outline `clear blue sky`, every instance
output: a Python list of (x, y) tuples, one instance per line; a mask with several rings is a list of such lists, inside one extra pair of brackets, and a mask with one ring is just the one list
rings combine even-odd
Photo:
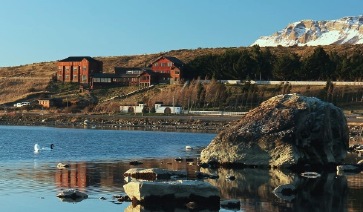
[(220, 0), (0, 0), (0, 67), (23, 65), (32, 63), (54, 61), (63, 59), (69, 56), (111, 56), (132, 55), (182, 49), (248, 46), (261, 36), (271, 34), (284, 28), (287, 24), (304, 19), (323, 20), (338, 19), (347, 16), (355, 16), (363, 14), (363, 0)]

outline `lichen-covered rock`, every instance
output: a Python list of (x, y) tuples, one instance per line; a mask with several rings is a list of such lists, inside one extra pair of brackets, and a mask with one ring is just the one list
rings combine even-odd
[(186, 171), (178, 170), (171, 170), (156, 168), (133, 168), (128, 170), (124, 173), (124, 177), (131, 177), (137, 179), (150, 180), (165, 179), (169, 179), (173, 176), (181, 178), (186, 177), (187, 177), (187, 173)]
[(307, 97), (296, 94), (287, 94), (273, 97), (263, 103), (258, 107), (250, 111), (236, 124), (218, 134), (206, 148), (202, 150), (200, 159), (201, 163), (212, 163), (222, 165), (251, 165), (277, 167), (291, 167), (302, 164), (323, 165), (339, 163), (346, 157), (349, 139), (346, 119), (342, 111), (331, 103), (327, 103), (313, 97)]
[(126, 193), (132, 200), (134, 205), (139, 204), (146, 206), (164, 206), (171, 205), (176, 206), (181, 205), (185, 206), (189, 202), (195, 202), (197, 205), (205, 207), (214, 209), (219, 208), (220, 204), (220, 196), (219, 191), (217, 188), (206, 182), (201, 181), (183, 180), (177, 180), (179, 181), (157, 182), (151, 182), (147, 181), (137, 182), (131, 182), (124, 185), (123, 187)]
[(70, 189), (62, 191), (56, 195), (59, 198), (63, 200), (61, 201), (70, 202), (79, 202), (83, 200), (88, 198), (88, 195), (79, 191), (73, 189)]

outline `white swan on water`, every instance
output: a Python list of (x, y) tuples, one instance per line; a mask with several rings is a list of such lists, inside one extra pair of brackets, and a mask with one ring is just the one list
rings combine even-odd
[(51, 144), (50, 147), (40, 147), (40, 145), (39, 144), (35, 144), (34, 147), (34, 152), (37, 153), (40, 151), (44, 151), (43, 150), (47, 151), (48, 149), (48, 151), (53, 149), (54, 148), (54, 144)]

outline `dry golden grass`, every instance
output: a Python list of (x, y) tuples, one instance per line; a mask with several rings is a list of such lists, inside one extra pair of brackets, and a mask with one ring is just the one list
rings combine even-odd
[(48, 80), (36, 80), (28, 78), (24, 79), (18, 78), (3, 78), (1, 79), (0, 80), (0, 104), (6, 104), (4, 103), (14, 102), (23, 99), (25, 99), (30, 95), (41, 92), (45, 91), (47, 86), (49, 82), (49, 78)]
[[(56, 61), (52, 61), (50, 62), (35, 63), (26, 65), (10, 67), (4, 67), (0, 68), (0, 104), (8, 103), (17, 101), (39, 91), (45, 91), (46, 88), (51, 78), (56, 72)], [(249, 49), (249, 47), (232, 47), (228, 48), (209, 48), (187, 49), (174, 50), (167, 52), (163, 52), (152, 54), (125, 56), (95, 57), (97, 59), (102, 61), (104, 66), (103, 68), (105, 73), (110, 73), (114, 72), (114, 67), (143, 67), (147, 66), (159, 57), (163, 55), (174, 56), (187, 63), (195, 58), (195, 57), (208, 54), (221, 54), (230, 49), (236, 49), (240, 50)], [(280, 54), (289, 52), (293, 52), (301, 56), (306, 56), (312, 53), (316, 47), (270, 47), (269, 49), (276, 54)], [(332, 45), (323, 47), (327, 52), (331, 52), (335, 51), (339, 54), (345, 54), (350, 55), (354, 52), (362, 52), (362, 45)], [(266, 48), (260, 48), (263, 50)]]

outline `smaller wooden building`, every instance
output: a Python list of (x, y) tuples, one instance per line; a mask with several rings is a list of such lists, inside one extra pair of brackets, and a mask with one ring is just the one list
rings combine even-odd
[(159, 78), (159, 79), (161, 83), (165, 83), (172, 84), (179, 83), (182, 78), (182, 73), (185, 67), (185, 65), (182, 61), (175, 57), (167, 56), (161, 56), (150, 64), (149, 66), (154, 73), (158, 73), (160, 77)]
[(114, 86), (134, 86), (147, 87), (157, 83), (158, 81), (158, 76), (149, 69), (143, 68), (127, 68), (115, 67), (115, 73), (96, 73), (91, 76), (91, 88), (107, 87)]
[(51, 108), (49, 107), (53, 106), (53, 101), (50, 99), (39, 99), (38, 102), (38, 104), (44, 108)]

